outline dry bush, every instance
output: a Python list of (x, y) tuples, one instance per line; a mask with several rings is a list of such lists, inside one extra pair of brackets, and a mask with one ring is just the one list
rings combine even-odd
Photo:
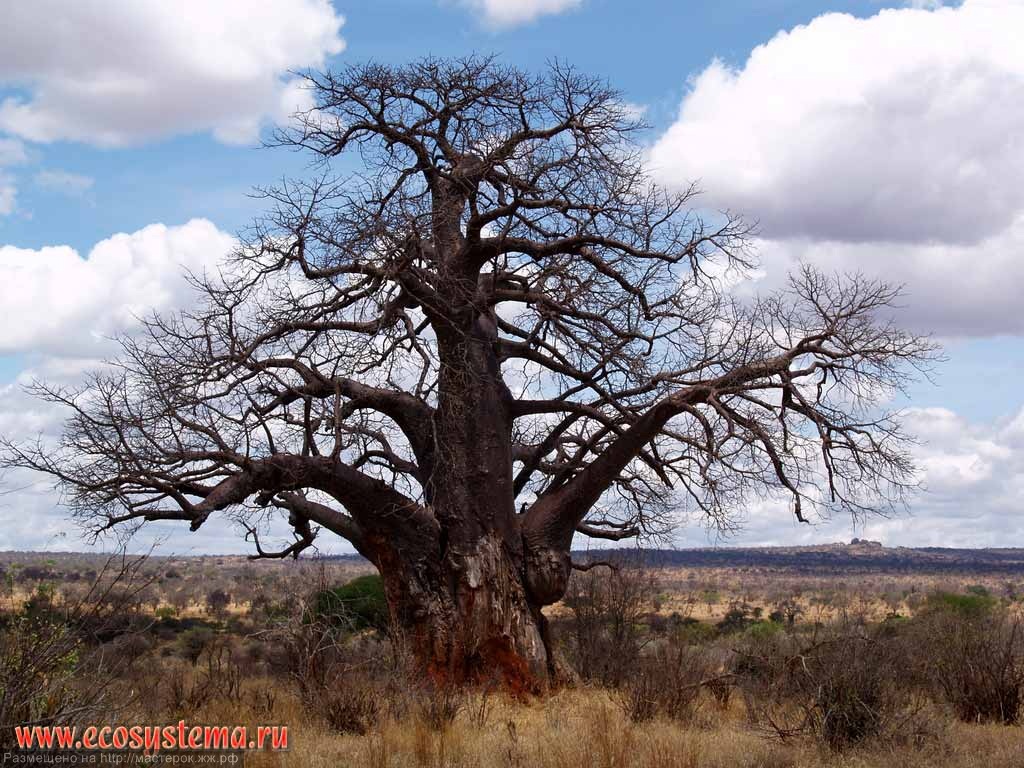
[(690, 721), (698, 710), (701, 692), (713, 682), (725, 682), (724, 678), (716, 673), (708, 655), (704, 650), (687, 646), (661, 645), (654, 652), (638, 662), (635, 676), (619, 693), (617, 699), (625, 714), (634, 722), (642, 722), (661, 716), (680, 721)]
[(417, 720), (433, 731), (441, 732), (447, 730), (456, 720), (460, 712), (468, 709), (469, 703), (468, 689), (460, 685), (445, 683), (439, 683), (426, 678), (413, 688), (414, 694), (413, 712)]
[(192, 665), (196, 666), (206, 649), (214, 640), (215, 635), (212, 629), (206, 626), (196, 626), (185, 631), (179, 638), (180, 652), (183, 658), (189, 661)]
[(208, 611), (213, 615), (222, 618), (226, 615), (227, 609), (232, 600), (231, 595), (223, 589), (218, 587), (212, 590), (206, 595), (205, 602)]
[(379, 690), (363, 677), (352, 675), (338, 681), (336, 686), (315, 688), (306, 691), (303, 702), (309, 711), (320, 714), (331, 729), (337, 732), (363, 735), (376, 725), (380, 717)]
[(290, 609), (288, 615), (278, 619), (273, 627), (261, 635), (283, 649), (283, 655), (277, 660), (283, 664), (282, 671), (298, 685), (300, 693), (313, 688), (327, 686), (349, 668), (350, 662), (344, 649), (345, 638), (335, 625), (314, 613), (306, 596), (295, 595), (288, 601)]
[(275, 711), (278, 699), (278, 692), (276, 688), (270, 685), (264, 684), (253, 686), (248, 692), (247, 701), (250, 711), (258, 717), (265, 720), (271, 717)]
[(660, 713), (660, 695), (662, 688), (659, 681), (645, 669), (620, 692), (617, 698), (617, 702), (622, 710), (631, 721), (636, 723), (645, 722), (653, 719)]
[(242, 702), (244, 673), (234, 653), (230, 639), (222, 635), (212, 637), (204, 646), (199, 657), (198, 670), (183, 669), (179, 666), (173, 667), (161, 682), (161, 687), (164, 692), (166, 705), (169, 711), (180, 717), (191, 716), (213, 701), (219, 701), (235, 704)]
[(84, 720), (97, 713), (109, 711), (111, 689), (137, 657), (131, 635), (142, 630), (126, 617), (134, 614), (138, 599), (149, 583), (142, 570), (146, 557), (131, 559), (121, 556), (109, 557), (91, 586), (72, 601), (59, 604), (51, 591), (39, 594), (17, 615), (10, 617), (0, 632), (0, 746), (12, 745), (14, 726), (65, 724)]
[(653, 580), (649, 574), (637, 567), (611, 571), (593, 569), (585, 572), (573, 574), (563, 601), (571, 613), (568, 623), (567, 654), (571, 665), (583, 680), (618, 686), (631, 677), (638, 657), (645, 643), (644, 620), (653, 590)]
[(164, 706), (169, 714), (174, 717), (183, 718), (191, 716), (210, 703), (213, 697), (214, 691), (211, 687), (205, 684), (205, 680), (197, 679), (186, 670), (181, 668), (173, 668), (166, 673), (161, 681), (160, 686), (163, 692)]
[(807, 637), (777, 632), (738, 652), (736, 669), (752, 721), (784, 740), (808, 735), (823, 745), (837, 751), (872, 740), (900, 739), (917, 735), (916, 713), (902, 675), (906, 665), (901, 653), (901, 645), (886, 634), (868, 631), (852, 622), (841, 622)]
[(983, 596), (957, 595), (937, 595), (930, 600), (928, 608), (915, 623), (914, 644), (919, 654), (919, 668), (933, 689), (952, 707), (958, 718), (966, 722), (990, 722), (1012, 724), (1019, 720), (1024, 702), (1024, 628), (1020, 617), (1011, 615), (993, 600)]
[(237, 704), (242, 698), (242, 684), (244, 677), (244, 672), (235, 653), (231, 640), (225, 636), (216, 636), (205, 648), (203, 654), (204, 668), (199, 676), (212, 692), (211, 697)]
[(320, 588), (310, 593), (289, 595), (285, 601), (290, 611), (261, 635), (284, 650), (280, 660), (285, 676), (296, 686), (299, 698), (307, 712), (322, 719), (331, 730), (341, 733), (366, 734), (381, 718), (383, 685), (373, 676), (386, 666), (383, 652), (372, 638), (353, 637), (349, 633), (350, 627), (318, 609), (317, 596), (323, 593), (326, 576), (321, 568)]

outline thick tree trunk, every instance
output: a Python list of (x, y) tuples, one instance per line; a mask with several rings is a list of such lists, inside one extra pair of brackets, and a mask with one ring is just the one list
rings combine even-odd
[(381, 537), (370, 540), (368, 552), (382, 574), (394, 624), (406, 638), (425, 672), (438, 683), (466, 683), (500, 681), (514, 692), (534, 692), (554, 670), (541, 606), (558, 600), (564, 592), (568, 557), (537, 556), (531, 549), (523, 556), (523, 541), (517, 530), (512, 541), (491, 530), (473, 541), (444, 542), (439, 528), (430, 531), (421, 529), (416, 536)]
[(532, 603), (525, 589), (521, 565), (510, 558), (502, 541), (489, 534), (461, 551), (458, 557), (435, 562), (409, 579), (406, 574), (385, 571), (385, 583), (394, 614), (426, 672), (438, 682), (487, 682), (496, 678), (515, 691), (531, 691), (549, 674), (548, 653), (544, 640), (540, 607)]
[(552, 670), (542, 606), (561, 599), (568, 576), (568, 555), (550, 551), (525, 535), (515, 510), (512, 469), (510, 395), (501, 377), (493, 349), (493, 332), (483, 318), (475, 323), (471, 332), (440, 340), (444, 357), (458, 363), (442, 367), (442, 387), (435, 420), (436, 445), (431, 476), (425, 494), (437, 526), (429, 532), (421, 525), (413, 537), (407, 527), (376, 542), (374, 559), (383, 576), (395, 621), (406, 633), (427, 672), (438, 681), (483, 682), (499, 677), (512, 691), (535, 690)]

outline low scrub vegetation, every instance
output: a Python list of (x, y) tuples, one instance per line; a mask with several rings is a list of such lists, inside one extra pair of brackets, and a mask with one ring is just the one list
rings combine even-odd
[(700, 607), (711, 595), (696, 589), (692, 598), (666, 591), (664, 577), (638, 569), (593, 569), (575, 576), (565, 601), (549, 614), (560, 674), (549, 690), (539, 697), (509, 697), (492, 682), (461, 689), (417, 675), (405, 639), (387, 629), (387, 610), (378, 578), (364, 573), (338, 581), (327, 568), (309, 569), (298, 578), (210, 584), (186, 610), (176, 610), (170, 597), (189, 577), (140, 560), (112, 561), (87, 580), (44, 580), (19, 596), (0, 616), (0, 746), (11, 745), (13, 724), (193, 721), (292, 725), (294, 747), (287, 754), (250, 754), (250, 765), (494, 766), (780, 766), (984, 765), (988, 768), (1023, 765), (1024, 628), (1019, 603), (981, 586), (923, 593), (910, 612), (902, 602), (879, 614), (851, 609), (815, 618), (806, 595), (775, 595), (774, 602), (746, 600), (734, 593), (715, 617), (697, 618), (677, 605)]
[(1014, 724), (1021, 718), (1024, 691), (1024, 629), (1020, 616), (1010, 614), (988, 595), (955, 595), (940, 593), (932, 598), (915, 623), (913, 639), (922, 651), (919, 661), (924, 667), (924, 675), (934, 691), (942, 696), (961, 720), (968, 722), (990, 722)]

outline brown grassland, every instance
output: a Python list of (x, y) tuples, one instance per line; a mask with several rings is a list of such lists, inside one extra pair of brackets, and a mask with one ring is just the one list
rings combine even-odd
[(399, 633), (389, 630), (372, 569), (360, 561), (249, 562), (239, 557), (105, 559), (92, 555), (4, 554), (0, 634), (0, 746), (10, 746), (12, 724), (25, 723), (115, 724), (162, 723), (289, 725), (290, 749), (281, 753), (247, 753), (248, 766), (541, 766), (555, 768), (649, 766), (735, 767), (866, 766), (1024, 766), (1024, 574), (1017, 563), (971, 571), (968, 567), (936, 568), (922, 560), (886, 570), (857, 560), (858, 547), (844, 548), (834, 564), (798, 552), (784, 564), (639, 566), (633, 561), (576, 574), (565, 600), (548, 612), (559, 649), (559, 680), (537, 695), (512, 697), (487, 680), (472, 688), (449, 689), (416, 675)]

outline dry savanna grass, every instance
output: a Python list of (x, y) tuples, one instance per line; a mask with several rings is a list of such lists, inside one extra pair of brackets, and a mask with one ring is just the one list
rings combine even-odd
[[(274, 721), (292, 722), (291, 747), (287, 753), (249, 753), (248, 766), (301, 766), (311, 768), (334, 768), (338, 766), (370, 766), (377, 768), (490, 768), (494, 766), (554, 768), (885, 768), (1018, 768), (1024, 764), (1024, 735), (1019, 728), (958, 723), (936, 714), (929, 732), (914, 743), (873, 745), (840, 753), (823, 750), (809, 742), (781, 743), (749, 725), (742, 703), (737, 702), (724, 712), (708, 700), (694, 722), (684, 724), (664, 718), (634, 725), (624, 715), (614, 696), (605, 691), (585, 688), (561, 691), (525, 702), (491, 695), (484, 720), (479, 719), (480, 695), (472, 697), (452, 724), (437, 730), (413, 714), (402, 718), (387, 718), (365, 735), (341, 735), (308, 714), (292, 699), (283, 699), (272, 714)], [(249, 710), (220, 706), (202, 713), (218, 722), (253, 718)]]
[[(357, 563), (251, 565), (239, 559), (150, 560), (95, 605), (84, 598), (94, 563), (83, 559), (40, 565), (27, 556), (8, 565), (0, 617), (0, 693), (0, 727), (13, 692), (23, 697), (12, 717), (84, 724), (175, 723), (290, 726), (290, 750), (246, 754), (248, 766), (290, 766), (622, 768), (672, 766), (699, 768), (934, 768), (1021, 768), (1024, 764), (1024, 706), (1024, 583), (1016, 573), (808, 572), (781, 569), (677, 568), (594, 570), (575, 576), (564, 602), (548, 611), (567, 681), (543, 695), (513, 699), (494, 688), (437, 691), (416, 675), (403, 644), (388, 641), (358, 600), (375, 600), (372, 589), (342, 606), (341, 615), (322, 615), (324, 590), (357, 585), (370, 569)], [(47, 632), (58, 638), (32, 686), (24, 686), (26, 664)], [(85, 600), (79, 615), (68, 610)]]

